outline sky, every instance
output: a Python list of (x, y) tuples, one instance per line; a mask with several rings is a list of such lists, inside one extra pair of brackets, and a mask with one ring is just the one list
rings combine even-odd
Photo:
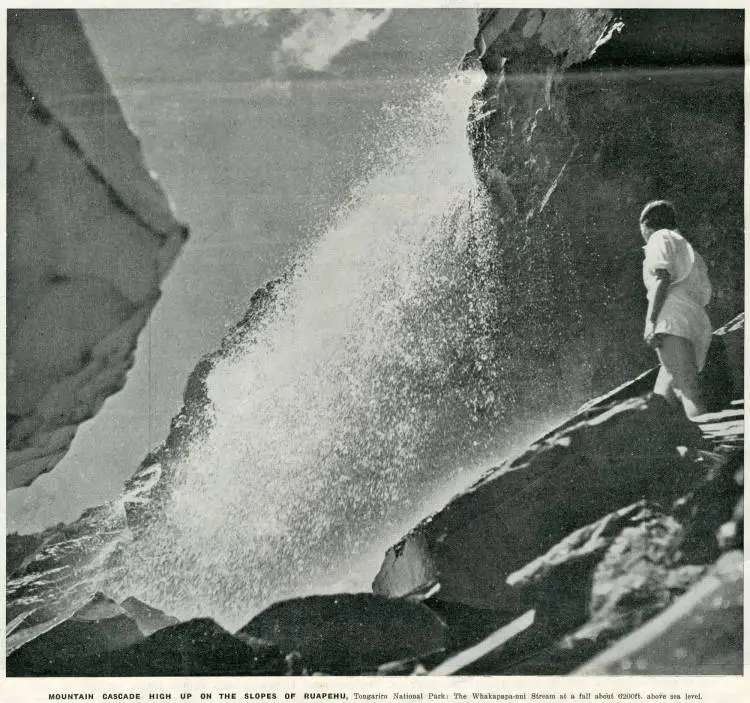
[(162, 287), (163, 295), (140, 339), (135, 364), (123, 391), (109, 399), (96, 417), (82, 425), (67, 457), (28, 488), (11, 492), (7, 499), (7, 531), (34, 532), (56, 522), (74, 520), (85, 508), (114, 498), (148, 452), (166, 439), (170, 419), (178, 412), (186, 380), (201, 356), (215, 349), (224, 333), (243, 315), (253, 291), (284, 272), (309, 240), (323, 230), (333, 210), (344, 203), (350, 189), (388, 139), (388, 125), (394, 115), (408, 114), (422, 91), (447, 76), (473, 42), (476, 25), (474, 10), (347, 10), (85, 10), (80, 12), (92, 45), (130, 123), (141, 140), (147, 164), (157, 173), (178, 217), (189, 225), (192, 236)]

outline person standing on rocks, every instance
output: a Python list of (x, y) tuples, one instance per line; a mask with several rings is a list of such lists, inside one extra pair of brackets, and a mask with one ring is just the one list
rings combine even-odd
[(712, 334), (712, 326), (705, 309), (711, 298), (711, 285), (704, 260), (678, 230), (674, 205), (667, 200), (650, 201), (642, 210), (639, 221), (642, 235), (646, 243), (644, 249), (643, 278), (649, 300), (643, 340), (656, 351), (661, 367), (653, 391), (673, 404), (680, 400), (689, 419), (707, 412), (697, 376), (704, 366)]

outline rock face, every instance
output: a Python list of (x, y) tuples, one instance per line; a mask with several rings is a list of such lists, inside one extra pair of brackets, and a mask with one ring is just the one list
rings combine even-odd
[(389, 662), (406, 659), (416, 659), (445, 650), (447, 646), (447, 627), (427, 606), (402, 600), (392, 600), (370, 594), (339, 594), (334, 596), (316, 596), (277, 603), (258, 615), (236, 634), (253, 636), (274, 643), (285, 653), (297, 652), (310, 672), (345, 675), (373, 672), (380, 666)]
[[(8, 632), (7, 649), (11, 652), (55, 624), (67, 619), (87, 602), (91, 594), (98, 589), (98, 580), (101, 573), (112, 566), (119, 542), (129, 537), (124, 512), (114, 503), (86, 510), (77, 521), (68, 525), (58, 525), (36, 535), (32, 539), (11, 535), (6, 538), (7, 545), (15, 545), (16, 557), (12, 570), (8, 564), (6, 588), (6, 616), (9, 623), (16, 623)], [(28, 553), (19, 551), (22, 546), (34, 547)]]
[(139, 142), (129, 129), (93, 55), (76, 14), (72, 11), (14, 10), (8, 13), (8, 69), (7, 314), (7, 488), (29, 485), (40, 473), (51, 470), (67, 451), (80, 423), (96, 414), (108, 396), (122, 388), (128, 369), (132, 366), (137, 339), (160, 295), (159, 287), (187, 238), (187, 229), (174, 219), (168, 201), (143, 162)]
[(645, 496), (673, 500), (695, 475), (694, 467), (677, 453), (676, 446), (696, 443), (696, 429), (667, 407), (663, 400), (655, 396), (623, 401), (550, 435), (514, 461), (486, 476), (468, 492), (457, 497), (444, 510), (426, 521), (391, 550), (373, 585), (374, 592), (392, 596), (403, 596), (428, 590), (438, 584), (440, 600), (458, 601), (477, 607), (510, 610), (519, 614), (520, 605), (505, 582), (508, 575), (596, 515), (602, 515)]
[(743, 627), (743, 557), (741, 552), (730, 552), (723, 556), (709, 572), (691, 591), (647, 625), (583, 666), (574, 673), (582, 675), (671, 675), (677, 667), (694, 675), (712, 675), (743, 672)]
[(591, 365), (589, 379), (595, 391), (602, 379), (628, 378), (645, 365), (649, 353), (639, 345), (645, 309), (637, 218), (643, 204), (654, 197), (673, 199), (680, 215), (680, 228), (705, 256), (716, 292), (709, 311), (716, 324), (743, 310), (744, 267), (743, 200), (743, 16), (741, 12), (650, 10), (499, 10), (482, 11), (476, 56), (486, 74), (485, 86), (475, 97), (469, 120), (470, 142), (478, 176), (492, 197), (503, 258), (494, 264), (495, 275), (515, 278), (519, 291), (507, 322), (512, 331), (528, 329), (528, 337), (518, 339), (532, 362), (539, 340), (562, 351), (580, 339), (585, 349), (597, 351), (580, 362)]

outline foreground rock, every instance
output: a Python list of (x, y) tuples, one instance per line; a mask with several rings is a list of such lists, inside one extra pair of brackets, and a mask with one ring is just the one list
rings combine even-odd
[(625, 400), (546, 438), (510, 464), (497, 469), (423, 523), (390, 550), (373, 584), (374, 592), (393, 597), (424, 592), (439, 585), (438, 599), (520, 614), (522, 606), (516, 593), (505, 582), (508, 576), (570, 533), (593, 519), (645, 497), (673, 501), (699, 477), (695, 465), (678, 454), (677, 446), (695, 444), (697, 430), (656, 396)]
[(92, 52), (76, 13), (69, 10), (14, 10), (8, 14), (8, 89), (7, 230), (8, 234), (7, 399), (6, 473), (8, 489), (29, 485), (40, 474), (51, 470), (68, 450), (80, 423), (96, 414), (108, 396), (120, 390), (133, 363), (137, 339), (159, 297), (160, 286), (187, 237), (187, 229), (175, 220), (166, 198), (143, 161), (138, 139), (132, 134)]
[(576, 671), (580, 675), (670, 675), (678, 671), (696, 675), (741, 675), (743, 671), (743, 552), (735, 551), (724, 555), (699, 583), (658, 617)]
[[(10, 652), (69, 617), (88, 602), (92, 593), (101, 588), (101, 575), (116, 564), (119, 546), (130, 539), (124, 511), (118, 501), (88, 509), (74, 523), (57, 525), (29, 538), (10, 534), (5, 542), (13, 547), (15, 552), (13, 570), (7, 574), (6, 589), (6, 619), (14, 626), (8, 630), (7, 648)], [(24, 547), (31, 547), (30, 551), (23, 552)]]
[[(646, 390), (653, 382), (652, 371), (585, 405), (577, 415), (547, 435), (516, 460), (493, 471), (435, 515), (424, 521), (389, 551), (372, 588), (386, 595), (419, 598), (444, 617), (451, 627), (453, 648), (465, 650), (502, 627), (532, 609), (535, 621), (497, 649), (480, 647), (482, 656), (462, 665), (461, 674), (548, 675), (569, 673), (631, 631), (637, 631), (696, 585), (706, 572), (713, 572), (724, 551), (742, 547), (744, 415), (741, 384), (744, 316), (740, 316), (716, 332), (715, 353), (702, 381), (717, 390), (714, 403), (729, 406), (692, 424)], [(709, 668), (733, 674), (742, 648), (723, 654)], [(718, 614), (710, 620), (736, 645), (737, 635)], [(691, 673), (687, 655), (684, 666), (674, 657), (669, 660), (670, 672)], [(466, 623), (482, 622), (473, 633)], [(687, 637), (688, 627), (676, 630)], [(737, 596), (742, 589), (727, 587)]]
[(250, 636), (273, 642), (285, 653), (297, 652), (310, 673), (317, 672), (341, 675), (359, 674), (377, 671), (378, 667), (389, 662), (425, 657), (445, 650), (448, 644), (446, 626), (430, 609), (420, 604), (401, 600), (393, 600), (369, 594), (340, 594), (329, 596), (316, 596), (277, 603), (258, 615), (238, 632), (238, 636)]
[[(162, 629), (135, 644), (92, 656), (67, 659), (63, 662), (55, 661), (38, 661), (32, 675), (39, 676), (87, 676), (91, 677), (138, 676), (229, 676), (280, 675), (286, 672), (286, 661), (277, 650), (268, 647), (254, 648), (226, 631), (210, 619), (196, 619)], [(23, 675), (9, 666), (8, 671), (10, 675)]]
[(11, 653), (7, 660), (7, 673), (12, 676), (38, 676), (57, 672), (62, 674), (82, 658), (122, 648), (143, 640), (144, 636), (133, 618), (114, 601), (99, 593), (83, 607), (66, 620)]

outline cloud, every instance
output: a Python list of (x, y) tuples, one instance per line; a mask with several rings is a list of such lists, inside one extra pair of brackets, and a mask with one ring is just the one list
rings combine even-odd
[(217, 24), (221, 26), (228, 27), (239, 25), (249, 24), (264, 28), (268, 28), (270, 18), (276, 11), (264, 9), (209, 9), (205, 8), (196, 10), (196, 17), (199, 23), (204, 24)]
[(364, 42), (391, 17), (392, 10), (372, 11), (351, 9), (320, 9), (304, 11), (304, 22), (284, 38), (274, 57), (274, 63), (279, 69), (300, 68), (315, 71), (325, 71), (337, 55), (347, 47), (358, 42)]
[(199, 22), (227, 27), (247, 25), (267, 30), (281, 27), (279, 45), (272, 57), (273, 65), (277, 72), (282, 73), (298, 70), (322, 72), (327, 70), (334, 59), (347, 47), (355, 43), (366, 42), (392, 15), (392, 9), (377, 10), (345, 8), (318, 8), (308, 9), (265, 10), (261, 9), (199, 9), (196, 16)]

